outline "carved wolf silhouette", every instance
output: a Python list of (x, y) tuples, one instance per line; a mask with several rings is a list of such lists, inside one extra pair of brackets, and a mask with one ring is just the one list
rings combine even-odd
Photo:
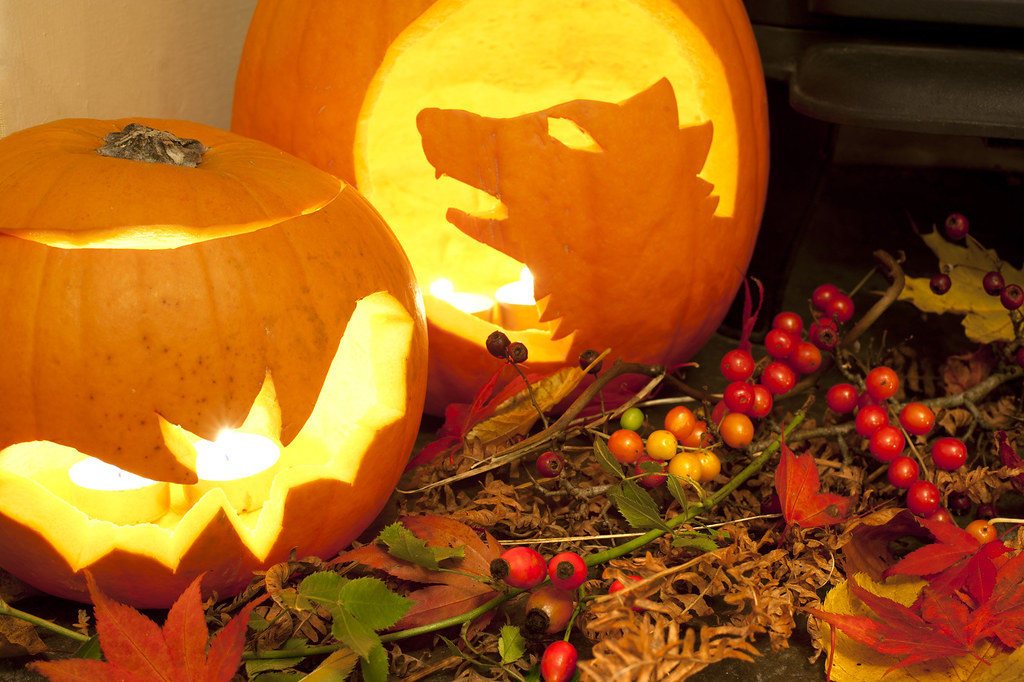
[[(732, 295), (743, 275), (732, 264), (748, 260), (751, 240), (735, 240), (735, 253), (747, 252), (745, 258), (723, 260), (731, 271), (700, 256), (704, 243), (711, 253), (730, 252), (729, 221), (714, 216), (718, 200), (711, 184), (698, 177), (709, 153), (713, 132), (711, 122), (680, 128), (674, 92), (666, 78), (622, 103), (577, 100), (513, 118), (491, 118), (460, 110), (426, 108), (416, 117), (424, 151), (439, 176), (446, 175), (490, 193), (506, 206), (507, 219), (476, 217), (452, 206), (446, 219), (466, 234), (528, 265), (534, 274), (535, 295), (542, 307), (542, 320), (556, 322), (556, 337), (568, 335), (601, 309), (605, 314), (636, 317), (634, 301), (653, 296), (664, 310), (659, 320), (637, 319), (623, 338), (600, 340), (632, 358), (648, 357), (655, 347), (677, 357), (697, 350), (672, 346), (682, 327), (705, 326), (707, 334), (685, 333), (702, 343), (721, 321)], [(597, 149), (572, 148), (549, 134), (548, 121), (554, 118), (568, 119), (590, 135)], [(597, 278), (607, 279), (612, 272), (623, 301), (598, 300)], [(611, 259), (617, 264), (611, 269), (592, 266)], [(708, 301), (726, 301), (709, 310)], [(667, 259), (679, 267), (660, 265)]]

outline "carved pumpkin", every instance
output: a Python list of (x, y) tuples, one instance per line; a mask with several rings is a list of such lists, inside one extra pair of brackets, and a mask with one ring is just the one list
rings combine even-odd
[(664, 363), (682, 362), (701, 347), (721, 322), (743, 278), (756, 239), (767, 183), (767, 119), (763, 75), (749, 21), (740, 0), (589, 0), (496, 2), (492, 0), (413, 0), (366, 2), (355, 0), (260, 1), (251, 23), (236, 83), (232, 129), (283, 148), (354, 184), (383, 214), (408, 253), (425, 294), (431, 344), (427, 408), (436, 414), (449, 402), (469, 400), (493, 371), (494, 362), (481, 347), (488, 334), (499, 326), (529, 347), (532, 368), (539, 371), (574, 359), (582, 349), (611, 347), (615, 356)]
[[(167, 607), (198, 574), (207, 572), (203, 588), (224, 598), (247, 586), (254, 571), (289, 557), (336, 554), (370, 524), (393, 491), (417, 435), (426, 381), (426, 329), (421, 300), (408, 260), (377, 212), (351, 186), (281, 151), (225, 131), (182, 121), (139, 121), (208, 146), (196, 168), (98, 155), (106, 135), (122, 129), (128, 121), (64, 120), (14, 133), (0, 141), (0, 324), (5, 350), (0, 355), (0, 566), (30, 584), (58, 596), (87, 600), (82, 571), (88, 568), (106, 594), (139, 607)], [(175, 157), (185, 153), (162, 136), (156, 141)]]

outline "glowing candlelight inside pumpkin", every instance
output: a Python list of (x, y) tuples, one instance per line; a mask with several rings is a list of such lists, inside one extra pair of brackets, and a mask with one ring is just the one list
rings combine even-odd
[(194, 443), (197, 455), (196, 470), (200, 480), (195, 485), (183, 486), (187, 500), (194, 502), (213, 489), (222, 491), (230, 504), (238, 512), (251, 511), (259, 508), (269, 497), (269, 489), (280, 468), (273, 466), (278, 462), (281, 452), (279, 445), (271, 439), (260, 435), (234, 431), (224, 431), (213, 441), (199, 440)]
[(520, 330), (540, 327), (539, 315), (534, 296), (534, 282), (532, 274), (528, 268), (524, 266), (521, 271), (519, 280), (502, 286), (496, 291), (495, 298), (497, 299), (499, 316), (498, 323), (504, 328), (510, 330)]
[(250, 477), (274, 465), (280, 456), (280, 448), (270, 439), (259, 435), (229, 431), (225, 431), (214, 441), (201, 440), (195, 443), (197, 455), (196, 470), (200, 479), (210, 481), (227, 481)]
[(492, 298), (484, 295), (464, 292), (456, 292), (453, 281), (445, 278), (439, 278), (430, 285), (430, 291), (431, 295), (450, 304), (461, 311), (472, 314), (488, 321), (492, 321), (495, 302)]
[(108, 521), (120, 525), (127, 525), (154, 521), (167, 512), (169, 505), (169, 484), (142, 477), (95, 458), (87, 457), (68, 467), (68, 476), (74, 484), (71, 497), (75, 506), (92, 518)]

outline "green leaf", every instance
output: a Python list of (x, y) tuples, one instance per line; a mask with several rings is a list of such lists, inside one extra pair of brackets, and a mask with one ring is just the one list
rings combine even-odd
[(685, 512), (689, 507), (693, 500), (687, 498), (687, 493), (686, 486), (689, 486), (696, 494), (699, 500), (704, 500), (706, 496), (706, 492), (702, 486), (692, 478), (672, 475), (668, 475), (666, 481), (667, 486), (669, 491), (672, 495), (679, 503)]
[(332, 635), (358, 654), (361, 658), (367, 658), (370, 654), (373, 647), (381, 644), (380, 638), (374, 630), (353, 616), (347, 609), (339, 608), (336, 612), (332, 612)]
[(623, 480), (609, 491), (609, 496), (625, 519), (633, 528), (646, 529), (656, 528), (669, 530), (668, 526), (662, 518), (658, 506), (649, 493), (633, 481), (629, 480)]
[(365, 682), (387, 682), (389, 667), (387, 652), (379, 642), (371, 651), (369, 657), (363, 657), (360, 662), (362, 675)]
[(501, 628), (498, 643), (498, 649), (501, 659), (501, 664), (508, 664), (520, 659), (525, 654), (526, 642), (518, 626), (510, 625), (506, 625)]
[(327, 571), (320, 571), (307, 576), (300, 584), (295, 600), (295, 608), (301, 610), (315, 610), (318, 606), (322, 606), (333, 612), (333, 608), (339, 606), (342, 600), (341, 593), (343, 586), (350, 580), (335, 573)]
[[(295, 657), (293, 658), (277, 658), (255, 659), (249, 660), (245, 662), (245, 667), (246, 673), (250, 678), (262, 672), (281, 671), (296, 666), (304, 660), (304, 657)], [(287, 649), (302, 647), (308, 644), (307, 640), (303, 638), (290, 638), (280, 648)]]
[(611, 453), (606, 442), (599, 437), (594, 440), (594, 448), (596, 460), (607, 472), (620, 479), (625, 478), (621, 464), (617, 461)]
[(452, 558), (464, 558), (465, 554), (464, 547), (434, 547), (428, 546), (426, 542), (416, 536), (401, 523), (395, 522), (384, 528), (379, 534), (377, 539), (388, 547), (388, 553), (397, 558), (433, 570), (437, 570), (441, 561)]
[(687, 534), (674, 537), (672, 544), (673, 547), (687, 547), (697, 549), (703, 552), (711, 552), (720, 548), (715, 541), (708, 537), (701, 535), (693, 535)]
[(89, 640), (84, 643), (77, 649), (73, 655), (74, 658), (92, 659), (101, 660), (103, 656), (97, 635), (93, 635)]
[(383, 581), (369, 576), (348, 581), (341, 589), (341, 600), (346, 610), (373, 630), (381, 630), (392, 626), (400, 620), (414, 603), (412, 600), (392, 592)]

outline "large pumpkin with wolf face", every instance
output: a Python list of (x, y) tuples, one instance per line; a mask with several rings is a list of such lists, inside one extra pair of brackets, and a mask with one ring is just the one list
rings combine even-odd
[[(181, 121), (138, 121), (208, 147), (196, 167), (105, 157), (96, 150), (133, 142), (131, 135), (103, 144), (129, 121), (65, 120), (21, 131), (0, 140), (0, 326), (5, 336), (0, 361), (0, 566), (33, 586), (64, 597), (88, 600), (83, 571), (89, 570), (105, 594), (138, 607), (168, 607), (200, 573), (206, 592), (228, 597), (246, 587), (255, 571), (297, 555), (330, 557), (368, 527), (393, 491), (417, 436), (426, 379), (426, 328), (421, 301), (409, 262), (379, 215), (350, 185), (279, 150), (228, 132)], [(162, 134), (155, 144), (188, 162), (187, 155)]]
[[(431, 345), (427, 409), (439, 413), (448, 402), (468, 401), (496, 367), (482, 343), (497, 326), (528, 346), (532, 367), (539, 370), (575, 360), (580, 350), (612, 348), (614, 357), (669, 363), (684, 361), (705, 342), (721, 322), (744, 276), (758, 231), (767, 182), (767, 125), (763, 75), (750, 25), (740, 0), (588, 0), (496, 2), (489, 0), (265, 0), (256, 6), (236, 83), (232, 128), (273, 143), (351, 182), (383, 213), (405, 248), (425, 291)], [(524, 265), (532, 276), (533, 298), (518, 299), (502, 286), (520, 281)]]

